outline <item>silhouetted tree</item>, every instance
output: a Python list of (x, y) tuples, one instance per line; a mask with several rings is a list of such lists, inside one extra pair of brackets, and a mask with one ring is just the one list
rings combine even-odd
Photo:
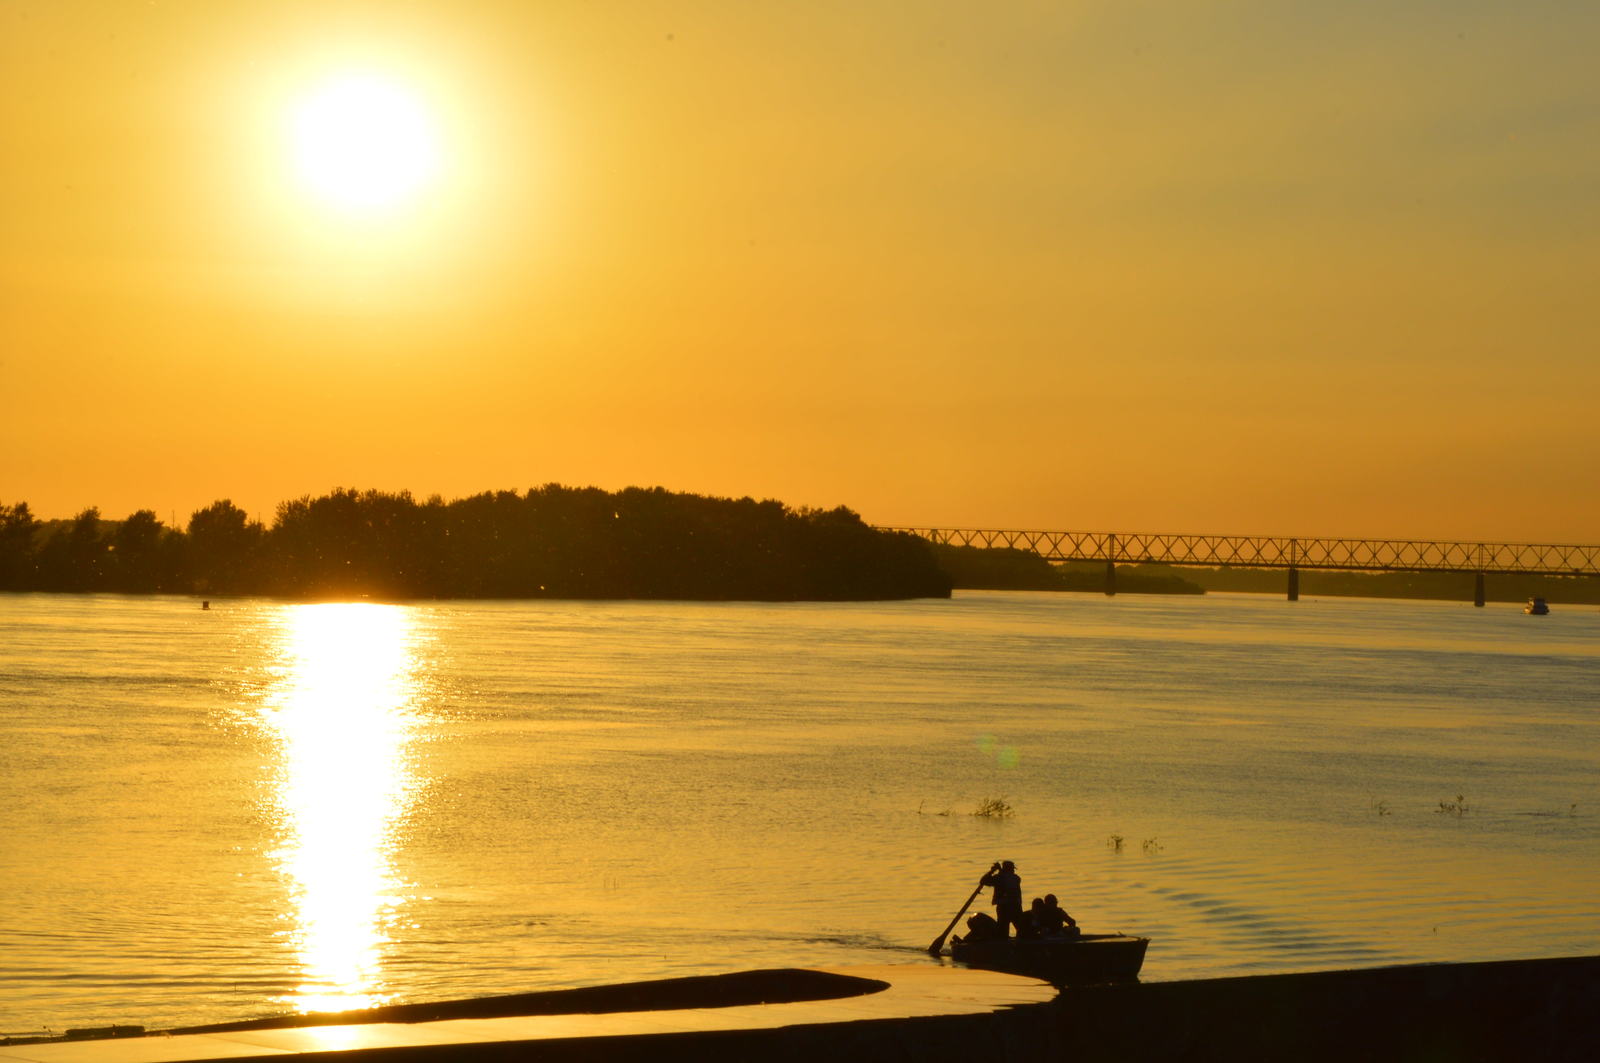
[(162, 551), (162, 541), (168, 533), (152, 510), (139, 510), (118, 524), (109, 536), (107, 585), (109, 589), (134, 593), (146, 593), (175, 588), (172, 580), (173, 574), (163, 570), (170, 557)]
[(32, 590), (37, 584), (36, 559), (36, 540), (40, 524), (33, 516), (26, 501), (11, 505), (0, 504), (0, 590)]
[(37, 553), (40, 584), (42, 588), (75, 591), (94, 591), (104, 589), (109, 567), (107, 557), (109, 544), (101, 537), (99, 508), (89, 507), (63, 526), (56, 526), (47, 536)]
[(274, 585), (283, 592), (305, 596), (342, 596), (368, 594), (390, 597), (416, 594), (415, 584), (425, 581), (409, 544), (417, 531), (417, 507), (408, 491), (399, 494), (341, 489), (321, 498), (306, 497), (280, 505), (269, 539)]
[(193, 589), (202, 593), (222, 592), (247, 593), (262, 590), (260, 571), (260, 551), (265, 529), (257, 522), (250, 521), (247, 514), (229, 500), (223, 499), (192, 513), (188, 526), (187, 566)]

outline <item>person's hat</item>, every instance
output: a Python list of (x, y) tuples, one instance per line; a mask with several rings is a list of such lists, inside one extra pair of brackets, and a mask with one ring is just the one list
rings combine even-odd
[(1013, 869), (1015, 865), (1011, 860), (1004, 860), (1000, 862), (1003, 869)]

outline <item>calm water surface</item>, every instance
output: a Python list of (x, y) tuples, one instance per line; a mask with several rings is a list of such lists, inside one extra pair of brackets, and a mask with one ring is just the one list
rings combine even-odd
[[(0, 596), (0, 1035), (124, 1021), (158, 1027), (269, 1014), (783, 965), (913, 962), (993, 858), (1017, 860), (1027, 896), (1053, 891), (1086, 928), (1152, 936), (1145, 979), (1600, 952), (1600, 609), (1571, 607), (1534, 619), (1511, 607), (1443, 603), (971, 593), (950, 600), (884, 604), (487, 603), (315, 605), (112, 596)], [(1009, 819), (970, 814), (992, 796), (1015, 808)]]

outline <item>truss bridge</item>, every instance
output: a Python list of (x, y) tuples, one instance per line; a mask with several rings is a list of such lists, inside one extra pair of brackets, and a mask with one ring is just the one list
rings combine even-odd
[(1475, 574), (1475, 605), (1483, 606), (1485, 574), (1528, 574), (1562, 576), (1600, 576), (1600, 545), (1566, 545), (1418, 540), (1178, 534), (1168, 533), (1045, 531), (905, 527), (879, 530), (909, 532), (939, 544), (1032, 551), (1050, 562), (1103, 562), (1106, 566), (1106, 594), (1115, 594), (1115, 569), (1118, 564), (1152, 563), (1174, 566), (1286, 569), (1289, 600), (1298, 599), (1298, 573), (1302, 569), (1384, 572), (1408, 571), (1419, 572), (1456, 571)]

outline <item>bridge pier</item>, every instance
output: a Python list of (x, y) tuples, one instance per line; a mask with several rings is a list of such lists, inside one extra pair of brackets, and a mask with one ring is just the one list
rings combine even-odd
[(1480, 571), (1475, 574), (1474, 606), (1481, 608), (1485, 606), (1485, 574)]
[(1105, 545), (1106, 569), (1104, 593), (1108, 596), (1114, 596), (1116, 592), (1116, 585), (1115, 572), (1117, 552), (1117, 536), (1113, 533), (1107, 536)]
[(1291, 565), (1288, 569), (1287, 600), (1292, 601), (1298, 601), (1299, 597), (1299, 584), (1298, 571), (1297, 567)]

